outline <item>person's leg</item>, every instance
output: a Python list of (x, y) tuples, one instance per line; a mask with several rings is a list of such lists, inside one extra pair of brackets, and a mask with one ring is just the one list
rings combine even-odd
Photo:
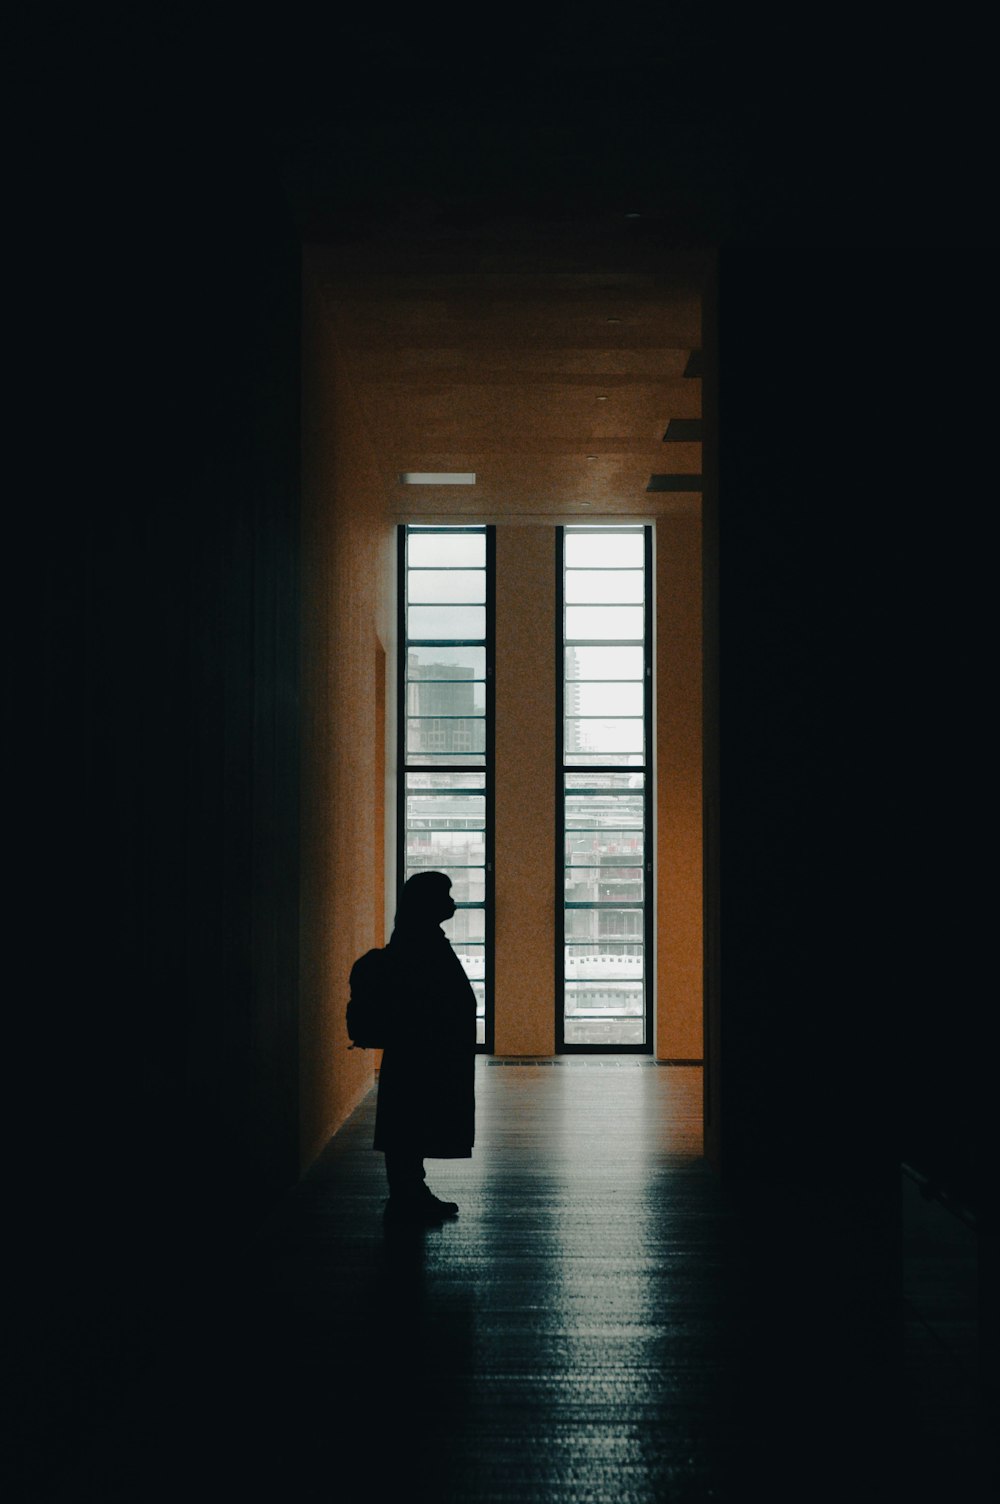
[(422, 1156), (411, 1151), (401, 1150), (386, 1150), (385, 1155), (385, 1165), (391, 1199), (395, 1202), (412, 1202), (421, 1197), (424, 1191), (425, 1173)]

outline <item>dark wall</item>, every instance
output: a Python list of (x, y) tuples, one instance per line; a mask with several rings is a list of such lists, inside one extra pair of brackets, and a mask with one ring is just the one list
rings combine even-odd
[(253, 1227), (297, 1174), (298, 758), (297, 667), (300, 240), (263, 154), (218, 132), (155, 131), (147, 118), (141, 135), (121, 130), (61, 205), (74, 245), (48, 245), (35, 307), (34, 352), (50, 395), (32, 442), (34, 461), (12, 514), (7, 565), (15, 774), (8, 785), (17, 955), (27, 966), (13, 997), (12, 1177), (20, 1193), (14, 1251), (21, 1280), (12, 1344), (30, 1452), (37, 1425), (53, 1468), (168, 1328), (197, 1318), (191, 1276)]
[(990, 492), (993, 383), (980, 358), (997, 330), (997, 302), (986, 253), (767, 253), (729, 247), (721, 257), (719, 431), (721, 838), (720, 881), (722, 1124), (725, 1166), (736, 1176), (886, 1184), (903, 1157), (971, 1205), (978, 1203), (977, 1116), (984, 1105), (974, 1066), (983, 998), (978, 955), (984, 895), (979, 828), (989, 775), (983, 764), (990, 584), (980, 539)]

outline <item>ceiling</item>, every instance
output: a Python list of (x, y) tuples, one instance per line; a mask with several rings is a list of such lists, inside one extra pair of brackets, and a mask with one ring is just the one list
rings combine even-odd
[[(352, 46), (317, 54), (321, 78), (310, 84), (296, 59), (294, 102), (276, 135), (284, 189), (321, 273), (329, 331), (374, 445), (391, 516), (402, 519), (656, 516), (700, 507), (701, 378), (691, 372), (691, 354), (701, 351), (702, 299), (722, 233), (732, 184), (728, 128), (716, 118), (717, 36), (695, 4), (671, 9), (642, 4), (629, 21), (581, 12), (507, 14), (482, 47), (470, 49), (464, 11), (430, 33), (423, 13), (410, 11), (402, 32), (366, 15), (354, 22)], [(475, 486), (402, 486), (401, 472), (475, 472)], [(674, 420), (689, 424), (681, 437), (664, 438)]]
[[(432, 521), (451, 517), (652, 516), (700, 507), (701, 441), (701, 378), (693, 373), (701, 347), (701, 302), (712, 259), (704, 250), (665, 247), (637, 215), (547, 224), (536, 218), (456, 226), (431, 213), (422, 227), (416, 221), (319, 252), (330, 333), (375, 445), (391, 515)], [(476, 473), (475, 486), (400, 484), (405, 471)], [(666, 438), (672, 420), (685, 425)]]

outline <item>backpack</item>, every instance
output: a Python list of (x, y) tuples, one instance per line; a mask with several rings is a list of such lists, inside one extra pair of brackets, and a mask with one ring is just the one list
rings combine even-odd
[(370, 949), (353, 964), (350, 974), (350, 997), (346, 1012), (347, 1031), (352, 1043), (350, 1048), (383, 1048), (387, 1042), (389, 1031), (394, 989), (394, 970), (389, 948)]

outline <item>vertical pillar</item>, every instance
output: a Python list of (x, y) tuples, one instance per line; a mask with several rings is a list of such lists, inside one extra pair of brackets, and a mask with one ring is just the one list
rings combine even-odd
[(498, 527), (496, 537), (496, 715), (495, 1050), (498, 1055), (549, 1055), (554, 1051), (555, 900), (555, 672), (555, 528), (551, 525), (508, 525)]
[(657, 521), (655, 545), (656, 693), (655, 701), (657, 878), (656, 901), (656, 956), (657, 1010), (655, 1052), (659, 1059), (698, 1060), (703, 1056), (702, 793), (702, 655), (701, 522), (699, 512), (693, 510), (663, 516)]

